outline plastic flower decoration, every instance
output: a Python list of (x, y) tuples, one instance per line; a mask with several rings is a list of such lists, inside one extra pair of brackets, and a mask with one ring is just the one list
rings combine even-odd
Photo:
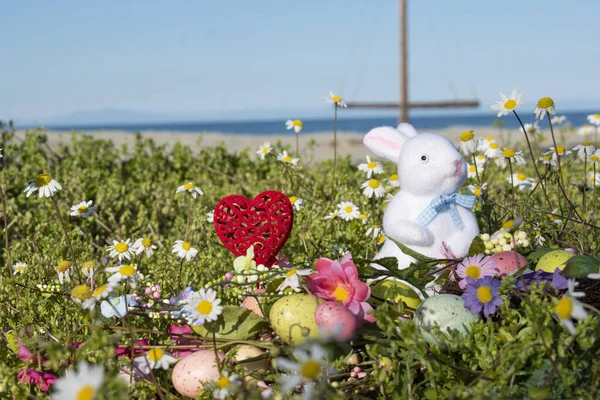
[(102, 366), (89, 364), (86, 362), (80, 362), (77, 371), (67, 370), (65, 376), (57, 380), (53, 386), (54, 391), (51, 397), (52, 400), (68, 400), (95, 399), (104, 379), (104, 370)]
[(367, 155), (366, 158), (366, 163), (362, 163), (358, 165), (358, 169), (361, 171), (365, 172), (367, 176), (367, 178), (371, 178), (374, 174), (380, 174), (384, 171), (382, 166), (379, 162), (375, 161), (372, 161), (369, 155)]
[(532, 190), (535, 184), (535, 180), (531, 178), (528, 178), (525, 174), (521, 173), (515, 173), (511, 175), (513, 176), (508, 176), (507, 179), (508, 183), (512, 183), (514, 188), (515, 186), (521, 190), (529, 189), (527, 190)]
[(216, 321), (218, 317), (222, 312), (221, 300), (216, 298), (216, 292), (211, 289), (206, 289), (202, 288), (198, 292), (194, 292), (188, 296), (187, 300), (188, 304), (183, 308), (187, 313), (188, 318), (192, 325), (202, 325), (206, 322)]
[(48, 174), (44, 173), (39, 175), (38, 177), (33, 180), (29, 181), (28, 185), (24, 192), (26, 192), (26, 197), (29, 197), (33, 192), (39, 191), (39, 197), (53, 197), (56, 192), (62, 189), (62, 186)]
[(474, 131), (466, 131), (461, 134), (460, 141), (459, 145), (461, 150), (464, 154), (468, 156), (475, 152), (478, 142), (474, 135)]
[(118, 297), (111, 297), (106, 300), (102, 301), (101, 306), (101, 311), (102, 315), (106, 318), (110, 318), (114, 316), (118, 318), (122, 318), (128, 314), (128, 308), (133, 307), (137, 307), (139, 304), (134, 299), (132, 295), (126, 294), (128, 295), (122, 295)]
[(145, 253), (147, 257), (151, 257), (152, 256), (154, 251), (157, 247), (157, 246), (153, 244), (151, 240), (146, 238), (140, 238), (136, 240), (132, 246), (132, 251), (137, 255), (139, 255), (145, 252)]
[(497, 117), (500, 117), (514, 111), (519, 105), (523, 104), (523, 94), (518, 94), (516, 90), (513, 90), (511, 94), (510, 98), (508, 98), (502, 93), (500, 93), (501, 101), (497, 101), (496, 104), (492, 105), (491, 108), (498, 111)]
[(577, 153), (577, 157), (582, 158), (589, 157), (596, 152), (596, 148), (595, 147), (592, 143), (588, 141), (585, 141), (573, 147), (572, 151), (578, 152)]
[(480, 279), (476, 280), (469, 276), (467, 278), (467, 286), (462, 296), (465, 302), (464, 306), (474, 314), (478, 314), (483, 310), (484, 314), (486, 318), (495, 313), (497, 307), (503, 304), (503, 300), (497, 291), (501, 284), (499, 280), (495, 279), (490, 276), (486, 276)]
[(326, 372), (333, 372), (333, 368), (329, 367), (325, 359), (325, 351), (319, 344), (313, 344), (310, 348), (309, 352), (297, 349), (293, 350), (294, 357), (297, 361), (293, 362), (285, 358), (277, 358), (277, 366), (288, 374), (281, 377), (278, 381), (284, 393), (288, 393), (295, 389), (298, 385), (302, 385), (303, 394), (301, 399), (306, 400), (312, 399), (312, 392), (314, 389), (314, 381), (320, 377), (324, 369), (329, 370)]
[(270, 153), (272, 149), (271, 144), (268, 142), (264, 142), (262, 146), (260, 146), (256, 153), (257, 153), (260, 159), (263, 160), (265, 159), (266, 155)]
[(117, 241), (118, 240), (113, 240), (113, 245), (108, 247), (110, 257), (117, 257), (120, 263), (124, 259), (130, 260), (132, 253), (130, 246), (130, 239), (124, 240), (126, 241), (121, 240)]
[(302, 131), (303, 127), (303, 122), (300, 120), (287, 120), (285, 124), (287, 129), (289, 130), (293, 129), (295, 133), (299, 133)]
[(339, 301), (351, 312), (356, 316), (359, 321), (375, 322), (375, 317), (368, 314), (374, 309), (366, 302), (370, 298), (371, 292), (369, 286), (359, 280), (357, 269), (352, 260), (352, 255), (349, 253), (343, 257), (341, 261), (324, 258), (317, 259), (316, 266), (317, 273), (312, 275), (307, 276), (307, 286), (311, 293), (328, 301)]
[(556, 313), (562, 325), (573, 335), (575, 335), (575, 327), (572, 320), (573, 318), (578, 320), (585, 319), (588, 315), (582, 304), (576, 299), (586, 295), (582, 292), (575, 292), (574, 290), (578, 283), (571, 279), (568, 282), (568, 290), (558, 302), (556, 308)]
[(131, 288), (135, 289), (140, 278), (140, 274), (137, 270), (137, 266), (133, 265), (123, 265), (104, 269), (107, 272), (114, 273), (108, 279), (108, 283), (118, 284), (122, 281), (126, 281), (131, 287)]
[(359, 218), (360, 214), (359, 208), (351, 202), (345, 201), (337, 205), (338, 209), (337, 214), (338, 217), (346, 221), (350, 221)]
[(13, 275), (15, 275), (23, 273), (24, 271), (28, 266), (28, 264), (27, 263), (17, 262), (12, 266), (13, 271)]
[(346, 103), (343, 100), (340, 96), (336, 95), (331, 91), (329, 93), (329, 97), (325, 97), (325, 100), (328, 102), (336, 105), (343, 108), (347, 107)]
[(293, 158), (288, 154), (286, 150), (283, 150), (283, 152), (277, 155), (277, 160), (278, 160), (284, 163), (289, 164), (296, 166), (298, 164), (299, 158)]
[(269, 270), (262, 264), (258, 265), (256, 263), (254, 260), (254, 249), (251, 245), (247, 250), (246, 255), (237, 257), (234, 261), (234, 269), (238, 275), (235, 280), (240, 283), (251, 282), (256, 282), (258, 278), (257, 272), (265, 272)]
[(85, 201), (81, 202), (72, 206), (71, 207), (71, 211), (70, 215), (83, 218), (87, 218), (87, 217), (92, 214), (96, 211), (96, 207), (92, 206), (93, 201), (89, 200), (91, 201)]
[(370, 198), (374, 196), (378, 198), (385, 196), (385, 190), (383, 186), (379, 180), (375, 179), (371, 179), (366, 181), (361, 184), (361, 189), (364, 189), (362, 194)]
[(228, 371), (224, 371), (222, 375), (217, 379), (215, 379), (214, 384), (215, 388), (213, 392), (213, 398), (220, 400), (224, 400), (232, 395), (236, 390), (240, 386), (239, 375), (235, 374), (231, 375)]
[(592, 114), (587, 116), (587, 121), (591, 124), (596, 126), (600, 126), (600, 114), (596, 113), (597, 114)]
[(172, 253), (177, 253), (177, 256), (181, 259), (185, 258), (188, 262), (197, 255), (198, 251), (196, 248), (192, 247), (190, 242), (185, 241), (181, 240), (176, 240), (175, 244), (173, 247)]
[(153, 348), (146, 353), (140, 356), (134, 358), (133, 361), (137, 369), (144, 374), (147, 375), (149, 374), (151, 369), (161, 369), (168, 370), (170, 365), (178, 361), (169, 353), (160, 348)]
[(285, 274), (285, 278), (283, 282), (277, 287), (276, 291), (282, 292), (288, 287), (292, 288), (296, 292), (300, 292), (300, 287), (299, 276), (306, 276), (311, 274), (312, 270), (310, 269), (300, 269), (292, 268)]
[(555, 115), (555, 104), (552, 98), (548, 97), (544, 97), (539, 100), (534, 110), (534, 114), (535, 114), (537, 119), (543, 119), (546, 114)]
[(197, 195), (201, 195), (200, 196), (204, 195), (204, 192), (199, 187), (195, 186), (193, 182), (189, 182), (179, 187), (176, 190), (176, 194), (186, 191), (191, 194), (194, 199), (196, 199)]
[(465, 257), (462, 262), (459, 263), (456, 268), (456, 273), (461, 280), (459, 282), (459, 287), (464, 290), (467, 285), (467, 278), (469, 277), (476, 280), (485, 276), (494, 276), (499, 273), (496, 263), (492, 258), (486, 258), (482, 253), (471, 257)]

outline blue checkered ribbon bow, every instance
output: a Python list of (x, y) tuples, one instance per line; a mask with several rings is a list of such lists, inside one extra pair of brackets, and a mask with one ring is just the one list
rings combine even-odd
[(459, 205), (466, 208), (472, 208), (475, 204), (476, 200), (476, 196), (464, 195), (455, 193), (450, 195), (441, 195), (433, 199), (425, 209), (417, 218), (417, 222), (425, 226), (432, 222), (439, 213), (444, 210), (448, 211), (456, 227), (462, 230), (463, 228), (463, 222), (459, 215), (456, 205)]

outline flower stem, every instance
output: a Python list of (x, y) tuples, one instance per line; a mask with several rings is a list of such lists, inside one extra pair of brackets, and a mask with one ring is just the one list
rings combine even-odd
[(300, 157), (299, 148), (299, 133), (297, 132), (295, 132), (296, 140), (296, 153), (298, 158)]
[(76, 258), (74, 250), (68, 232), (67, 228), (63, 219), (60, 212), (57, 202), (54, 197), (51, 197), (57, 215), (66, 239), (75, 269), (78, 271), (79, 279), (82, 279), (81, 272), (77, 266)]
[(513, 214), (512, 216), (514, 221), (515, 217), (515, 210), (516, 204), (515, 195), (514, 176), (512, 167), (512, 163), (510, 158), (506, 158), (508, 159), (510, 173), (511, 183), (512, 188), (511, 186), (512, 201), (513, 207), (512, 206)]
[(583, 194), (583, 218), (586, 219), (587, 217), (587, 164), (587, 151), (585, 147), (584, 150), (584, 173)]
[(334, 191), (335, 193), (336, 179), (336, 173), (337, 151), (337, 113), (338, 107), (337, 103), (334, 103), (334, 149), (333, 170), (333, 177)]
[(187, 220), (185, 232), (184, 241), (187, 242), (189, 230), (191, 219), (191, 209), (192, 205), (190, 196), (188, 196), (188, 207)]
[(472, 153), (472, 157), (475, 169), (478, 182), (479, 186), (480, 188), (482, 183), (479, 173), (478, 169), (477, 164), (476, 158), (474, 153)]
[(0, 185), (0, 199), (2, 203), (3, 218), (4, 224), (4, 237), (5, 243), (4, 252), (4, 256), (9, 273), (9, 279), (12, 275), (9, 248), (8, 227), (7, 206), (6, 201), (6, 197), (1, 184)]
[(520, 124), (526, 140), (531, 157), (532, 162), (539, 181), (546, 201), (551, 210), (553, 209), (547, 193), (545, 185), (543, 181), (540, 173), (538, 169), (534, 153), (528, 136), (524, 126), (520, 118), (514, 109), (513, 112)]

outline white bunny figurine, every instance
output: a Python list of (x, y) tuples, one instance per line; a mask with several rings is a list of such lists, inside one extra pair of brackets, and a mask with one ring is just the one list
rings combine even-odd
[[(401, 123), (396, 130), (392, 127), (381, 127), (373, 129), (364, 137), (363, 142), (366, 147), (378, 156), (396, 163), (398, 167), (400, 190), (391, 200), (384, 214), (383, 227), (386, 235), (420, 253), (433, 258), (443, 258), (442, 249), (443, 243), (457, 257), (466, 256), (470, 245), (474, 237), (480, 235), (477, 221), (471, 210), (475, 202), (475, 197), (456, 194), (466, 180), (467, 172), (466, 162), (451, 141), (444, 137), (433, 133), (418, 133), (410, 124)], [(400, 269), (407, 268), (415, 259), (403, 253), (393, 241), (387, 239), (374, 260), (386, 257), (397, 257)]]

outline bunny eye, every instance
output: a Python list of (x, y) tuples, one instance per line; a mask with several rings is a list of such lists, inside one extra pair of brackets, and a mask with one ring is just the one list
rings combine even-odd
[(423, 163), (427, 163), (429, 160), (429, 156), (427, 154), (423, 154), (420, 158)]

